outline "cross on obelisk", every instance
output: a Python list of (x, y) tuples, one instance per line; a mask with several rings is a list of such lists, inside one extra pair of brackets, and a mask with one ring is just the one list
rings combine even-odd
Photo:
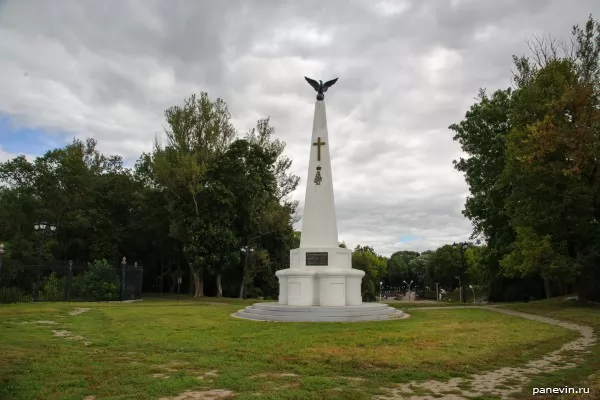
[(317, 142), (313, 143), (313, 146), (317, 146), (318, 152), (318, 161), (321, 161), (321, 146), (326, 144), (326, 142), (322, 142), (321, 139), (321, 138), (319, 135)]

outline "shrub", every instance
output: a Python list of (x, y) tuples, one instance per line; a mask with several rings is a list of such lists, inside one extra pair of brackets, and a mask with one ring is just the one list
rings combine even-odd
[(40, 290), (40, 299), (44, 301), (62, 301), (64, 297), (64, 291), (66, 282), (65, 277), (58, 278), (55, 272), (52, 272), (42, 283)]
[[(88, 269), (83, 275), (81, 285), (85, 296), (97, 301), (103, 301), (118, 300), (120, 281), (116, 269), (103, 259), (104, 260), (96, 260), (92, 263), (88, 263)], [(77, 282), (74, 286), (79, 286)]]
[(367, 278), (364, 278), (362, 284), (362, 297), (363, 301), (368, 302), (376, 301), (377, 297), (376, 294), (375, 285), (371, 279)]
[(27, 294), (23, 291), (18, 288), (19, 287), (0, 287), (0, 303), (6, 303), (29, 302), (34, 301), (32, 295)]

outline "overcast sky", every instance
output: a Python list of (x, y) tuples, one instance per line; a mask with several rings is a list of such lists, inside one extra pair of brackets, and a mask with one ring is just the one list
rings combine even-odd
[(278, 137), (287, 143), (287, 154), (294, 160), (293, 171), (302, 178), (294, 197), (302, 203), (305, 189), (315, 93), (302, 76), (325, 80), (340, 77), (326, 97), (339, 237), (351, 247), (371, 244), (383, 256), (404, 249), (424, 251), (446, 243), (468, 239), (472, 225), (460, 214), (468, 191), (462, 175), (453, 169), (452, 160), (462, 155), (447, 126), (462, 119), (481, 86), (489, 91), (510, 86), (511, 56), (527, 52), (526, 40), (533, 34), (548, 33), (567, 39), (573, 24), (583, 25), (592, 11), (599, 11), (598, 0), (408, 1), (343, 0), (293, 1), (56, 0), (52, 1), (0, 0), (0, 162), (22, 153), (33, 157), (71, 141), (73, 137), (95, 137), (102, 152), (122, 155), (130, 166), (142, 152), (150, 150), (154, 137), (163, 133), (165, 108), (179, 104), (191, 94), (206, 90), (212, 98), (221, 97), (228, 103), (236, 127), (242, 136), (260, 118), (270, 116)]

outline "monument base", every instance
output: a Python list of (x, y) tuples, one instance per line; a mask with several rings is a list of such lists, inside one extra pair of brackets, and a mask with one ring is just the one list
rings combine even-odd
[(333, 247), (316, 247), (314, 248), (298, 248), (290, 251), (290, 268), (278, 271), (276, 275), (279, 279), (279, 304), (293, 306), (357, 306), (362, 304), (361, 287), (361, 281), (365, 274), (365, 272), (351, 268), (351, 251), (345, 248)]
[(365, 273), (359, 270), (352, 269), (325, 267), (303, 267), (286, 269), (275, 272), (279, 280), (279, 304), (293, 306), (357, 306), (362, 304), (361, 287), (361, 281)]
[(256, 303), (255, 304), (237, 312), (231, 315), (234, 317), (251, 320), (281, 322), (346, 322), (377, 321), (406, 318), (408, 315), (399, 310), (382, 303), (366, 303), (356, 306), (328, 307), (316, 306), (307, 306), (303, 307), (284, 305), (272, 302)]

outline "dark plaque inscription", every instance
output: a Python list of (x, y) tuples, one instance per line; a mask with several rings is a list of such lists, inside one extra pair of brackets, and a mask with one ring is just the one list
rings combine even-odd
[(328, 264), (328, 252), (307, 252), (306, 255), (306, 266), (327, 266)]

